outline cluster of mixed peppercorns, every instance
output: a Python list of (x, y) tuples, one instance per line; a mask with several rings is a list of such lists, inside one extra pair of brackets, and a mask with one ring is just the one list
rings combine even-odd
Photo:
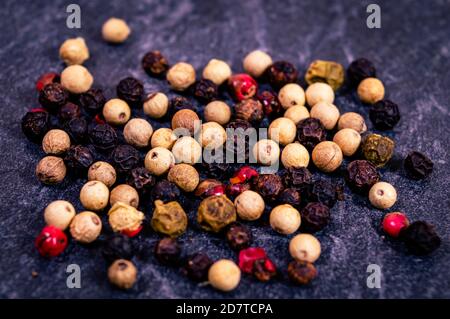
[[(197, 108), (186, 95), (169, 99), (162, 91), (144, 95), (144, 86), (137, 78), (127, 77), (117, 84), (117, 98), (107, 99), (100, 88), (93, 88), (93, 77), (82, 64), (90, 55), (83, 38), (65, 40), (60, 49), (60, 56), (68, 65), (61, 74), (45, 73), (37, 82), (41, 107), (30, 110), (22, 119), (22, 131), (32, 142), (41, 143), (46, 156), (36, 166), (36, 177), (46, 185), (63, 182), (67, 172), (89, 179), (80, 190), (80, 202), (86, 210), (77, 214), (73, 205), (65, 200), (54, 201), (45, 208), (44, 217), (47, 225), (36, 239), (36, 246), (41, 255), (51, 257), (61, 254), (69, 242), (65, 231), (68, 227), (73, 240), (85, 244), (95, 241), (101, 233), (103, 225), (98, 214), (107, 210), (109, 226), (115, 234), (103, 244), (103, 255), (109, 264), (108, 277), (113, 284), (125, 289), (131, 288), (137, 279), (137, 270), (131, 260), (136, 253), (134, 239), (142, 230), (145, 214), (139, 210), (144, 201), (151, 200), (151, 228), (165, 237), (155, 245), (155, 257), (163, 264), (180, 267), (189, 278), (198, 281), (207, 281), (218, 290), (229, 291), (238, 286), (242, 272), (253, 276), (261, 281), (268, 281), (279, 272), (263, 247), (252, 247), (252, 234), (244, 222), (257, 220), (263, 216), (267, 206), (271, 207), (270, 225), (278, 234), (289, 235), (302, 230), (290, 240), (289, 252), (293, 259), (288, 266), (287, 275), (294, 283), (307, 284), (318, 275), (314, 263), (321, 254), (321, 244), (313, 234), (325, 228), (331, 221), (330, 211), (337, 201), (343, 199), (343, 185), (315, 178), (307, 167), (312, 166), (326, 173), (336, 171), (341, 166), (344, 156), (353, 157), (345, 171), (346, 182), (355, 192), (367, 194), (372, 205), (380, 209), (390, 209), (397, 200), (396, 190), (391, 184), (381, 181), (377, 168), (385, 165), (393, 155), (394, 143), (390, 138), (377, 134), (365, 134), (368, 128), (362, 115), (352, 112), (341, 114), (334, 104), (335, 93), (344, 83), (344, 67), (336, 62), (316, 60), (308, 68), (304, 77), (308, 86), (305, 92), (297, 82), (300, 73), (292, 63), (273, 60), (267, 53), (258, 50), (248, 54), (243, 61), (244, 74), (233, 74), (229, 65), (225, 61), (213, 59), (206, 65), (199, 80), (192, 65), (181, 61), (172, 66), (159, 51), (150, 51), (142, 58), (142, 67), (150, 76), (166, 78), (173, 90), (189, 93), (205, 106)], [(371, 105), (370, 118), (374, 127), (380, 130), (392, 129), (400, 120), (398, 105), (384, 98), (384, 86), (376, 76), (374, 64), (365, 59), (357, 59), (347, 69), (347, 85), (356, 88), (361, 102)], [(206, 231), (223, 234), (232, 249), (238, 252), (238, 263), (227, 259), (213, 261), (202, 251), (183, 259), (182, 246), (176, 238), (182, 235), (188, 227), (188, 217), (179, 201), (181, 193), (190, 193), (201, 200), (197, 212), (197, 225)], [(412, 253), (421, 255), (430, 253), (440, 245), (440, 238), (429, 223), (418, 221), (410, 224), (404, 213), (394, 212), (385, 216), (381, 226), (387, 235), (401, 238)], [(259, 165), (248, 165), (200, 162), (203, 149), (217, 150), (231, 146), (236, 156), (248, 161), (251, 151)], [(432, 172), (433, 164), (425, 154), (414, 151), (405, 158), (404, 166), (410, 177), (423, 179)], [(247, 129), (260, 126), (265, 119), (269, 119), (268, 137), (251, 146), (246, 139), (244, 147), (235, 147), (240, 137), (237, 129), (231, 137), (224, 128)], [(103, 28), (103, 36), (108, 42), (124, 42), (130, 31), (124, 20), (110, 18)], [(132, 109), (142, 108), (146, 115), (162, 125), (169, 122), (169, 126), (155, 130), (145, 118), (132, 118)], [(271, 165), (279, 161), (283, 167), (278, 173), (262, 174), (257, 167)], [(232, 108), (225, 101), (229, 94), (237, 102)], [(174, 131), (181, 128), (188, 133), (179, 137)], [(197, 128), (200, 113), (206, 122)], [(199, 140), (192, 137), (200, 129)], [(330, 133), (334, 133), (332, 140), (326, 140)]]

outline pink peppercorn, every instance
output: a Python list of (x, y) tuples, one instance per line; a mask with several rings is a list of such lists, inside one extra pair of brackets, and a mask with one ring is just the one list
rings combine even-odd
[(68, 241), (66, 234), (61, 230), (53, 226), (46, 226), (37, 237), (35, 241), (35, 245), (40, 254), (45, 257), (54, 257), (59, 255), (63, 252), (67, 245)]
[(409, 221), (406, 216), (406, 215), (400, 212), (392, 212), (394, 213), (390, 213), (386, 214), (383, 220), (382, 225), (384, 232), (390, 236), (395, 238), (399, 236), (401, 230), (409, 225)]
[(237, 101), (241, 101), (253, 97), (257, 92), (257, 87), (258, 89), (257, 83), (250, 75), (246, 74), (235, 74), (230, 77), (228, 81), (231, 93)]

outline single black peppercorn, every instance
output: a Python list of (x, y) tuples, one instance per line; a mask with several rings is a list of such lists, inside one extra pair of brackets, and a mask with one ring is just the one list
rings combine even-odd
[(315, 267), (312, 263), (300, 261), (291, 261), (288, 266), (288, 274), (290, 279), (295, 283), (301, 285), (305, 285), (311, 282), (317, 275), (317, 271)]
[(188, 98), (180, 96), (176, 96), (176, 97), (170, 99), (169, 104), (169, 111), (171, 115), (172, 115), (179, 111), (183, 109), (195, 110), (195, 108), (193, 104)]
[(321, 123), (319, 119), (313, 118), (307, 118), (300, 121), (297, 125), (297, 137), (300, 143), (304, 146), (311, 152), (317, 144), (321, 142), (326, 140), (326, 130), (322, 123)]
[(227, 152), (233, 152), (237, 156), (238, 162), (242, 162), (242, 160), (248, 160), (249, 156), (250, 149), (249, 142), (249, 132), (253, 127), (248, 121), (237, 119), (227, 124), (226, 128), (227, 132), (227, 140), (229, 140), (226, 144)]
[(426, 255), (431, 253), (439, 247), (441, 243), (441, 239), (435, 231), (434, 227), (428, 223), (423, 221), (416, 221), (411, 224), (407, 227), (403, 228), (400, 233), (400, 237), (404, 242), (407, 248), (412, 254), (417, 255)]
[(281, 177), (275, 174), (261, 174), (253, 179), (253, 186), (256, 192), (257, 192), (265, 199), (272, 201), (276, 200), (283, 190), (284, 189)]
[(89, 129), (89, 138), (90, 142), (94, 145), (97, 150), (106, 151), (110, 150), (116, 146), (118, 142), (117, 134), (115, 130), (111, 125), (105, 123), (103, 124), (97, 124)]
[(129, 185), (133, 187), (142, 194), (149, 194), (156, 181), (155, 177), (144, 167), (138, 167), (133, 169), (132, 169), (128, 175), (126, 182)]
[(182, 250), (180, 245), (176, 239), (168, 237), (162, 239), (156, 244), (155, 249), (155, 256), (159, 262), (164, 263), (162, 264), (174, 266), (179, 264)]
[(390, 130), (398, 123), (400, 119), (400, 115), (398, 105), (393, 102), (389, 100), (380, 100), (371, 106), (369, 113), (370, 120), (371, 120), (375, 128), (382, 130)]
[(305, 196), (308, 202), (319, 202), (331, 208), (334, 206), (338, 198), (338, 194), (336, 185), (326, 180), (318, 180), (308, 186), (305, 191)]
[(404, 165), (405, 169), (409, 176), (415, 179), (423, 179), (432, 173), (434, 164), (426, 155), (417, 151), (413, 151), (408, 154), (404, 161)]
[(165, 203), (178, 200), (180, 196), (180, 191), (178, 187), (173, 183), (169, 182), (169, 181), (164, 179), (164, 180), (159, 181), (153, 188), (151, 192), (151, 195), (152, 201), (160, 200), (164, 202)]
[(94, 157), (91, 152), (89, 148), (81, 145), (75, 145), (70, 147), (65, 156), (64, 161), (67, 166), (68, 167), (73, 170), (73, 173), (77, 174), (85, 172), (94, 161)]
[(85, 118), (73, 118), (65, 123), (63, 128), (69, 135), (71, 139), (75, 144), (79, 144), (83, 143), (86, 139), (88, 130), (88, 126), (87, 122)]
[(82, 108), (87, 112), (91, 114), (97, 114), (101, 112), (103, 107), (106, 102), (106, 99), (101, 89), (92, 88), (87, 91), (88, 92), (82, 93), (79, 97), (79, 103)]
[(47, 109), (51, 112), (55, 112), (62, 106), (67, 103), (69, 96), (68, 92), (61, 84), (57, 83), (50, 83), (45, 86), (40, 92), (39, 97), (39, 101), (42, 106)]
[(312, 182), (313, 181), (313, 177), (310, 171), (305, 167), (301, 167), (299, 168), (291, 168), (287, 169), (283, 176), (286, 186), (295, 188), (301, 192), (305, 190)]
[(316, 232), (321, 230), (329, 224), (330, 220), (330, 211), (329, 207), (319, 202), (309, 202), (301, 211), (301, 218), (302, 222), (301, 225), (301, 229), (306, 232)]
[(145, 54), (142, 59), (142, 66), (146, 73), (152, 76), (160, 77), (161, 76), (168, 70), (169, 66), (168, 60), (162, 55), (160, 51), (151, 51)]
[(294, 188), (286, 188), (280, 195), (278, 199), (279, 203), (282, 204), (289, 204), (294, 207), (297, 208), (301, 203), (301, 196), (298, 190)]
[(258, 99), (261, 103), (263, 106), (264, 113), (269, 117), (271, 118), (275, 118), (279, 117), (283, 109), (280, 102), (279, 101), (277, 96), (274, 92), (265, 90), (259, 94), (258, 95)]
[(183, 273), (191, 279), (198, 282), (206, 281), (208, 278), (208, 270), (214, 262), (204, 253), (199, 252), (189, 257), (188, 258), (184, 267), (183, 268)]
[(143, 92), (144, 94), (144, 89), (142, 83), (138, 80), (132, 77), (128, 77), (121, 80), (117, 87), (117, 96), (121, 99), (125, 101), (131, 106), (136, 106), (142, 102)]
[(232, 249), (238, 251), (245, 248), (249, 247), (252, 241), (252, 235), (249, 229), (244, 225), (240, 223), (236, 222), (231, 224), (227, 227), (226, 236), (228, 243)]
[(118, 259), (123, 259), (130, 260), (135, 255), (134, 246), (132, 241), (129, 237), (122, 234), (114, 234), (108, 238), (104, 243), (102, 249), (102, 254), (105, 259), (108, 263), (112, 263)]
[(79, 106), (73, 103), (69, 102), (61, 106), (61, 107), (58, 112), (58, 117), (60, 121), (64, 123), (65, 122), (70, 120), (74, 118), (79, 118), (81, 115), (81, 111)]
[(364, 160), (355, 160), (348, 164), (347, 169), (346, 175), (346, 179), (350, 187), (354, 190), (360, 192), (366, 193), (375, 183), (379, 181), (380, 176), (376, 169), (374, 165), (368, 161)]
[(44, 111), (32, 111), (26, 113), (22, 119), (21, 124), (22, 130), (26, 137), (31, 141), (36, 143), (40, 143), (45, 135), (50, 129), (49, 114)]
[(206, 79), (202, 79), (198, 81), (192, 86), (192, 92), (193, 96), (197, 98), (200, 102), (207, 103), (208, 103), (218, 98), (218, 87), (215, 83), (210, 80)]
[(133, 147), (129, 145), (118, 145), (113, 151), (111, 155), (112, 164), (116, 169), (119, 173), (126, 173), (136, 167), (140, 165), (140, 155), (138, 151)]
[(284, 61), (274, 62), (266, 71), (266, 75), (269, 82), (273, 88), (278, 89), (289, 83), (293, 83), (297, 81), (298, 76), (298, 72), (294, 65), (288, 62)]
[(364, 58), (359, 58), (350, 64), (347, 70), (347, 76), (349, 81), (352, 86), (356, 87), (360, 82), (366, 78), (372, 77), (376, 77), (376, 70), (372, 62)]

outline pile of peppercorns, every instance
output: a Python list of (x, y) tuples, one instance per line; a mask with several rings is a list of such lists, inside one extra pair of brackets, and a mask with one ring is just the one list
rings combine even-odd
[[(344, 67), (336, 62), (317, 60), (311, 63), (305, 74), (306, 92), (297, 82), (300, 73), (292, 63), (273, 60), (267, 53), (257, 50), (248, 54), (243, 61), (244, 74), (234, 74), (226, 61), (211, 59), (203, 70), (201, 79), (197, 80), (195, 68), (184, 61), (171, 65), (159, 51), (148, 52), (142, 59), (142, 67), (151, 77), (166, 78), (173, 91), (189, 93), (202, 104), (201, 111), (185, 95), (169, 99), (163, 92), (152, 92), (144, 96), (143, 83), (132, 77), (123, 78), (117, 85), (117, 98), (107, 100), (101, 88), (93, 88), (94, 78), (82, 64), (89, 56), (88, 48), (83, 38), (67, 39), (60, 47), (60, 57), (68, 65), (60, 74), (46, 73), (37, 82), (41, 107), (30, 110), (22, 119), (22, 130), (29, 140), (41, 144), (46, 155), (36, 166), (36, 176), (44, 184), (60, 184), (68, 173), (88, 179), (80, 191), (80, 202), (86, 210), (77, 214), (73, 205), (65, 200), (54, 201), (45, 208), (44, 217), (47, 225), (37, 237), (36, 246), (41, 256), (52, 257), (62, 254), (68, 243), (67, 228), (73, 240), (87, 245), (98, 239), (103, 227), (99, 214), (107, 211), (109, 226), (114, 233), (103, 245), (103, 255), (109, 264), (108, 277), (113, 284), (124, 289), (131, 288), (137, 279), (137, 270), (131, 260), (137, 252), (132, 238), (141, 232), (146, 215), (139, 210), (143, 201), (152, 200), (150, 224), (153, 230), (164, 237), (156, 243), (154, 252), (157, 260), (163, 264), (180, 267), (187, 276), (196, 281), (207, 281), (218, 290), (229, 291), (238, 287), (242, 271), (261, 281), (268, 281), (280, 272), (263, 248), (252, 246), (252, 234), (244, 222), (261, 219), (267, 206), (272, 207), (269, 218), (272, 229), (282, 235), (291, 235), (300, 230), (290, 241), (288, 249), (293, 259), (288, 266), (287, 272), (290, 279), (297, 284), (307, 284), (318, 275), (314, 263), (321, 254), (321, 243), (312, 234), (325, 228), (331, 221), (331, 210), (337, 201), (343, 199), (343, 185), (315, 178), (307, 167), (313, 167), (326, 173), (335, 172), (341, 167), (344, 156), (352, 158), (346, 168), (345, 179), (352, 190), (367, 195), (372, 205), (379, 209), (390, 209), (397, 200), (396, 190), (391, 184), (381, 181), (377, 168), (384, 166), (393, 156), (395, 143), (391, 138), (377, 134), (366, 134), (367, 128), (364, 118), (359, 114), (352, 112), (342, 114), (334, 104), (335, 93), (344, 83)], [(384, 85), (376, 76), (375, 67), (367, 59), (357, 59), (347, 69), (346, 86), (357, 89), (358, 98), (365, 104), (370, 104), (370, 119), (377, 130), (390, 130), (400, 121), (398, 104), (384, 98)], [(179, 201), (181, 193), (189, 193), (200, 199), (197, 216), (198, 226), (206, 231), (223, 234), (232, 249), (238, 252), (238, 263), (227, 259), (212, 261), (203, 251), (182, 259), (182, 246), (176, 238), (182, 235), (188, 227), (188, 217)], [(440, 246), (440, 238), (429, 223), (418, 221), (410, 224), (405, 214), (393, 211), (384, 217), (382, 228), (387, 235), (403, 240), (411, 253), (421, 255), (430, 253)], [(229, 137), (225, 128), (241, 129), (258, 128), (265, 119), (269, 119), (268, 136), (252, 146), (245, 140), (245, 148), (233, 147), (235, 155), (248, 161), (251, 152), (259, 164), (251, 166), (223, 163), (199, 163), (203, 149), (217, 150), (236, 145), (239, 139), (239, 130)], [(404, 167), (413, 179), (423, 179), (432, 172), (433, 162), (423, 154), (413, 150), (405, 159)], [(120, 44), (127, 39), (130, 29), (123, 20), (112, 18), (105, 23), (102, 30), (104, 40)], [(142, 108), (144, 113), (155, 121), (170, 122), (170, 126), (155, 130), (145, 118), (132, 118), (132, 109)], [(279, 162), (284, 166), (278, 173), (262, 174), (258, 168)], [(226, 102), (229, 94), (237, 103), (231, 108)], [(199, 127), (195, 126), (201, 114), (206, 122)], [(185, 129), (185, 137), (175, 134), (176, 129)], [(229, 170), (234, 168), (234, 173), (230, 179)], [(333, 132), (332, 142), (326, 138)], [(199, 131), (200, 139), (192, 138)]]

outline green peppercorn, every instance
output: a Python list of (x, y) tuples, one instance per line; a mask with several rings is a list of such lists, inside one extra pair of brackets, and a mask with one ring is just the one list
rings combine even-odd
[(381, 167), (385, 165), (391, 158), (393, 156), (395, 144), (394, 141), (387, 137), (376, 134), (369, 134), (364, 140), (362, 146), (362, 151), (365, 158), (366, 159), (377, 167)]
[(205, 199), (201, 202), (198, 211), (197, 220), (201, 227), (207, 231), (218, 232), (226, 226), (232, 222), (236, 221), (236, 209), (233, 203), (224, 195), (218, 196), (212, 196)]
[(338, 90), (344, 82), (344, 69), (342, 65), (338, 63), (332, 61), (314, 60), (310, 65), (305, 75), (305, 81), (310, 85), (316, 82), (323, 82), (328, 84), (332, 87), (334, 91)]
[(188, 220), (185, 212), (179, 203), (174, 201), (165, 204), (160, 200), (155, 200), (155, 208), (151, 222), (152, 228), (157, 232), (173, 237), (177, 237), (184, 233), (187, 227)]

